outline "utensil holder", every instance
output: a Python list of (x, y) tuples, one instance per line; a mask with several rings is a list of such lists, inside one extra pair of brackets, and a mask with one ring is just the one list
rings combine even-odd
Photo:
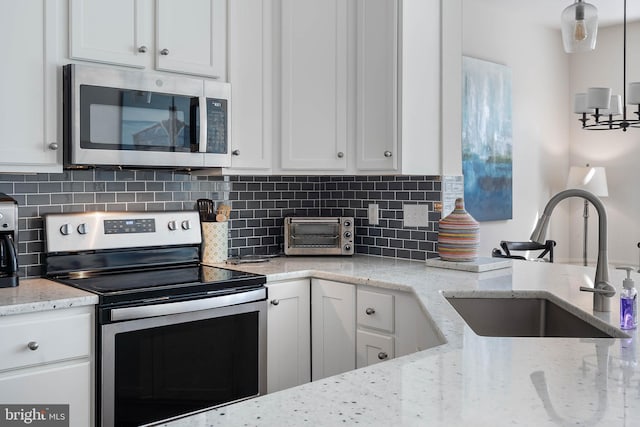
[(227, 260), (228, 256), (228, 222), (201, 222), (203, 239), (202, 244), (202, 264), (212, 264), (221, 263)]

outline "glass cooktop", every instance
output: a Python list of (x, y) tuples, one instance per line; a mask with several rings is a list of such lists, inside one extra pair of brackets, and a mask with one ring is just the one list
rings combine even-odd
[(266, 281), (266, 277), (261, 275), (202, 265), (187, 265), (189, 266), (168, 267), (127, 271), (92, 273), (80, 272), (71, 273), (64, 277), (52, 279), (97, 294), (101, 297), (101, 303), (108, 303), (129, 302), (162, 298), (170, 298), (229, 293), (234, 293), (262, 287)]

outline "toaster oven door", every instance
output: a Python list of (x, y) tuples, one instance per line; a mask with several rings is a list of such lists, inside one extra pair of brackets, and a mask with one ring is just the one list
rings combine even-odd
[(285, 254), (292, 255), (342, 255), (341, 238), (341, 224), (339, 219), (329, 219), (301, 218), (299, 219), (289, 219), (285, 224)]

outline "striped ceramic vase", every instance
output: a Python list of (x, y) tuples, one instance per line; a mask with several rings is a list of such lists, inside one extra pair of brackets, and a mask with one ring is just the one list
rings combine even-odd
[(438, 242), (438, 252), (441, 259), (446, 261), (467, 262), (475, 260), (478, 256), (479, 238), (479, 224), (464, 208), (464, 200), (458, 197), (455, 202), (455, 208), (452, 213), (439, 221)]

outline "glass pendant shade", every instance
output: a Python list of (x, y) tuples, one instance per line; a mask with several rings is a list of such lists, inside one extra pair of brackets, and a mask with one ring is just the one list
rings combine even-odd
[(597, 8), (591, 4), (586, 3), (582, 0), (576, 0), (575, 3), (564, 9), (561, 16), (561, 25), (564, 48), (567, 53), (573, 53), (590, 51), (595, 49), (597, 34)]

